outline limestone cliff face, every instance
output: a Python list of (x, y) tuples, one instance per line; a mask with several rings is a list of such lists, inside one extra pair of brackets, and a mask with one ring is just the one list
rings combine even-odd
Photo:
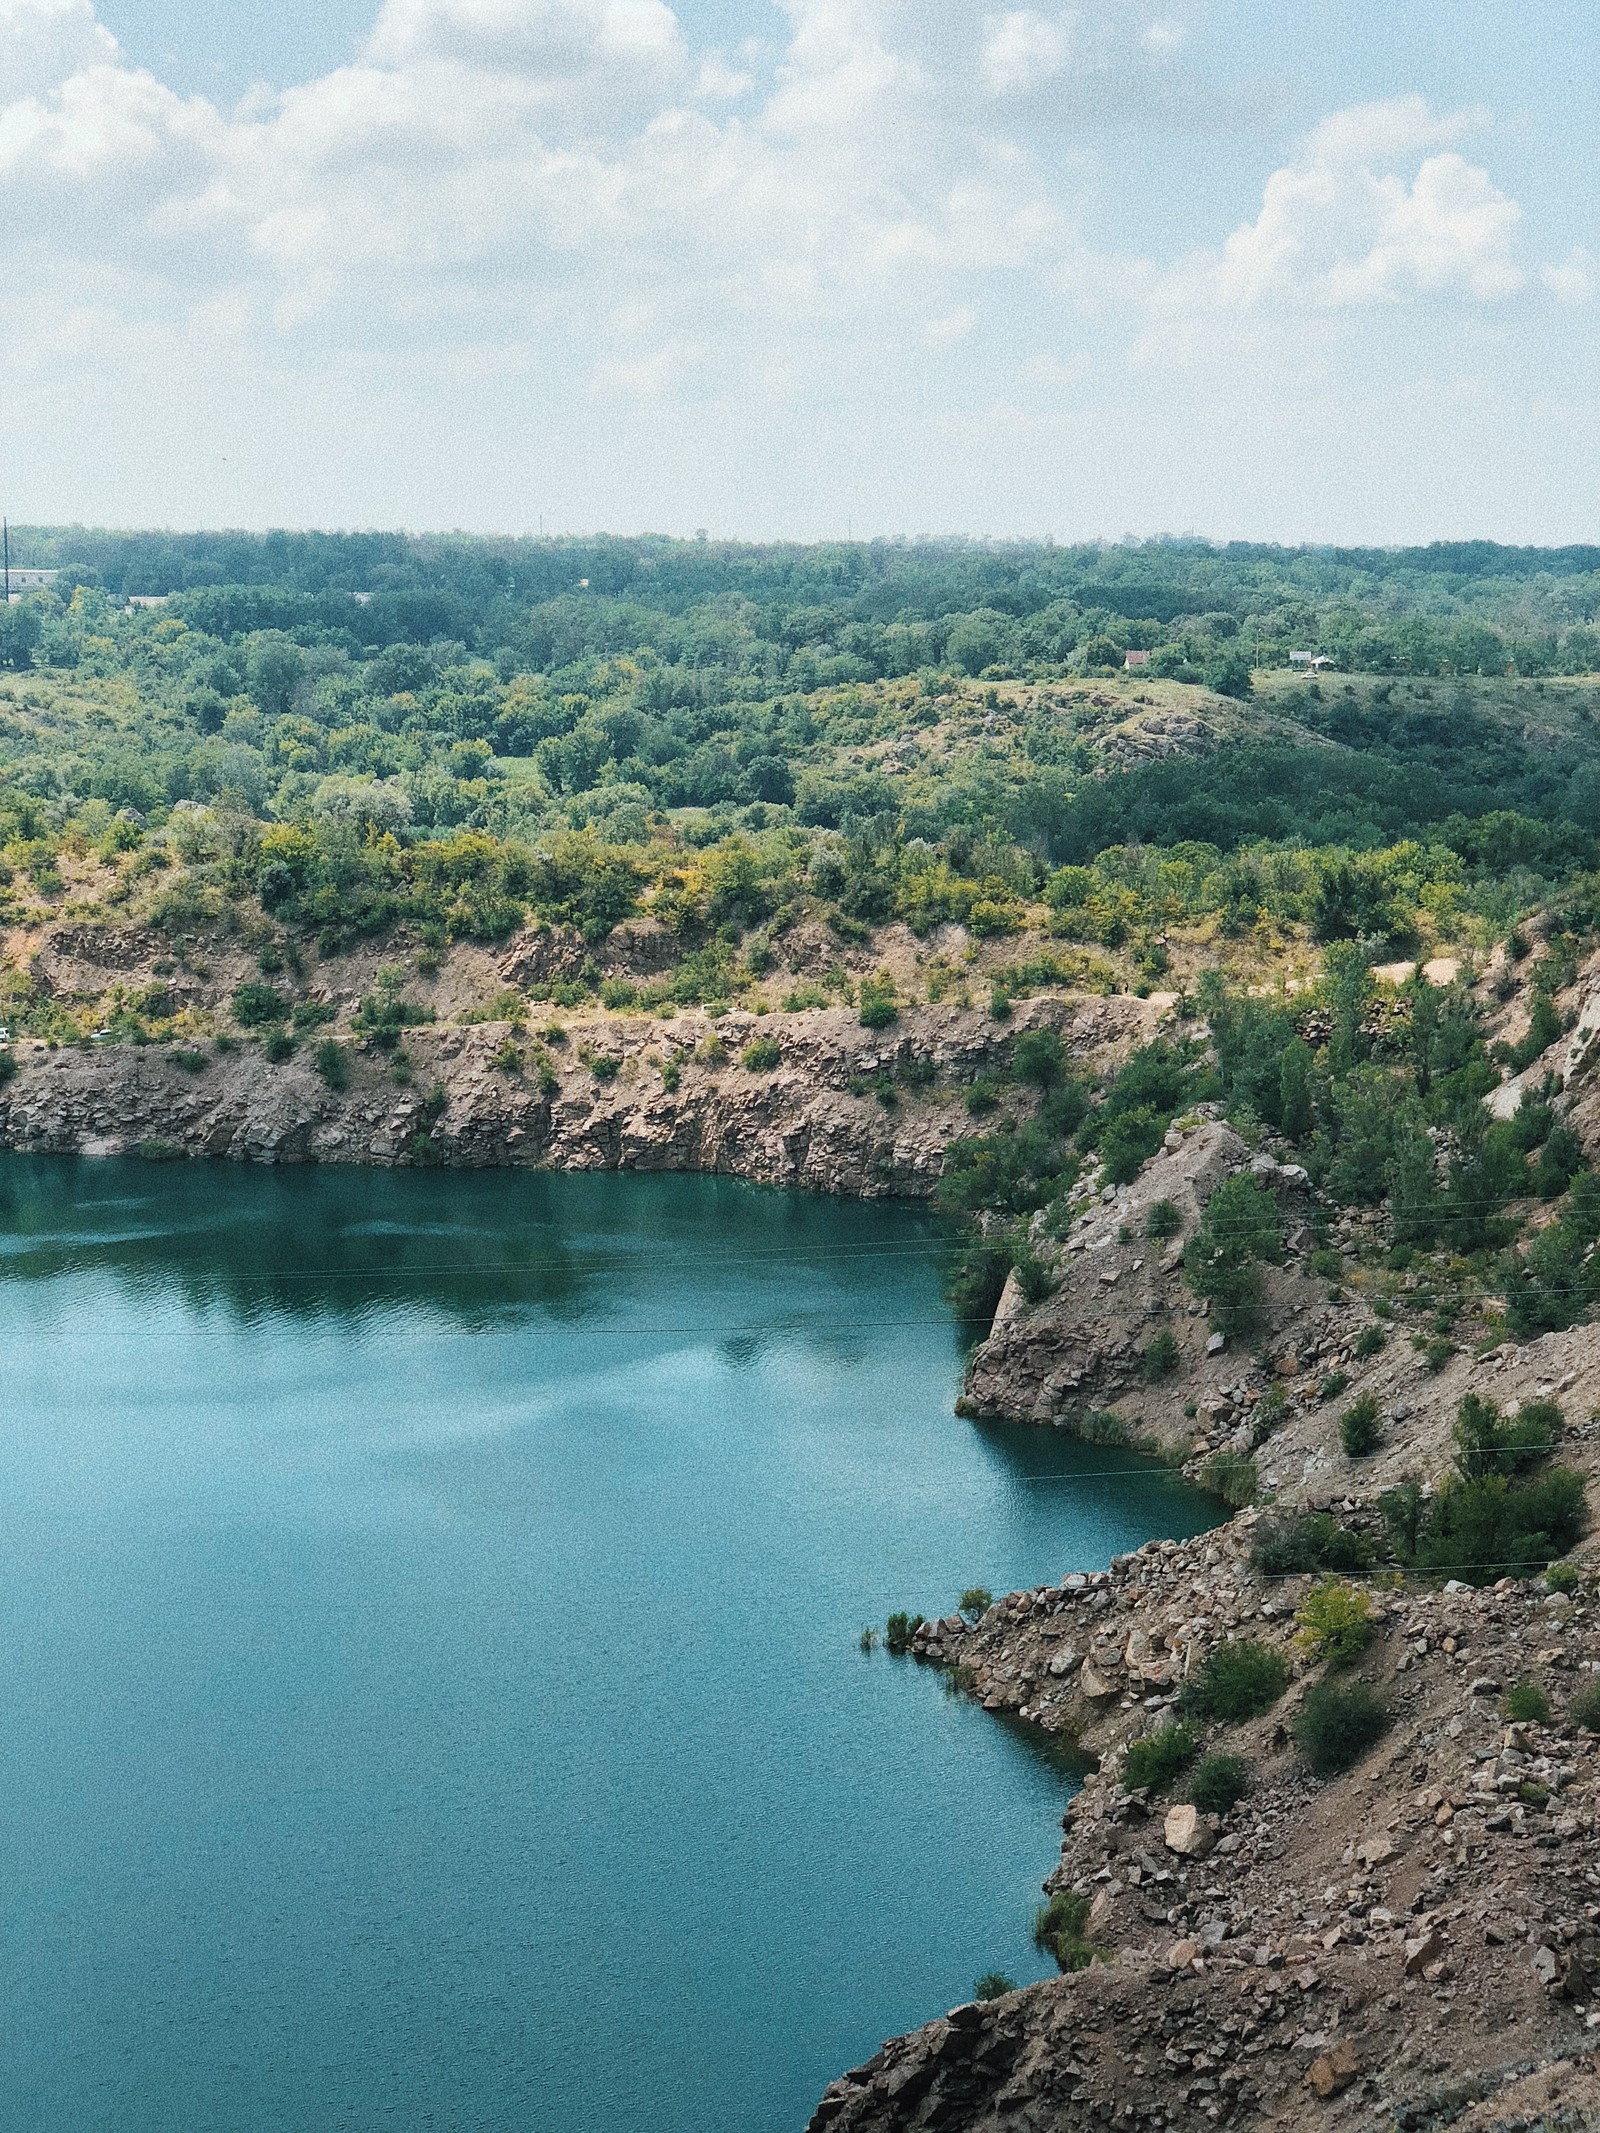
[[(468, 1167), (521, 1164), (570, 1169), (710, 1171), (841, 1195), (926, 1197), (938, 1182), (948, 1141), (973, 1127), (958, 1092), (975, 1073), (1000, 1066), (1018, 1030), (1050, 1021), (1085, 1066), (1106, 1064), (1146, 1035), (1155, 1015), (1145, 1001), (1098, 998), (1034, 1000), (1004, 1026), (977, 1010), (938, 1006), (909, 1010), (888, 1031), (868, 1031), (847, 1009), (764, 1016), (683, 1014), (666, 1023), (625, 1015), (572, 1019), (550, 1057), (558, 1085), (546, 1094), (528, 1070), (501, 1070), (494, 1058), (510, 1033), (506, 1024), (430, 1025), (405, 1032), (411, 1080), (399, 1085), (382, 1052), (355, 1053), (349, 1089), (329, 1089), (309, 1061), (310, 1046), (276, 1066), (254, 1045), (216, 1055), (192, 1073), (165, 1047), (16, 1045), (19, 1071), (0, 1100), (0, 1145), (23, 1151), (112, 1154), (163, 1142), (168, 1152), (266, 1162), (429, 1163)], [(740, 1056), (758, 1037), (778, 1044), (781, 1063), (767, 1071), (744, 1068)]]

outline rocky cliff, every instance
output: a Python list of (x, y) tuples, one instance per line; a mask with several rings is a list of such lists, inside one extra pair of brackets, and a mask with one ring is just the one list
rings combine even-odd
[[(1133, 997), (1046, 997), (1022, 1004), (1009, 1023), (957, 1005), (908, 1007), (888, 1029), (869, 1030), (849, 1008), (766, 1014), (681, 1012), (665, 1020), (592, 1008), (560, 1015), (530, 1044), (525, 1022), (462, 1007), (475, 979), (480, 994), (550, 951), (545, 940), (513, 947), (485, 972), (446, 971), (428, 990), (434, 1020), (404, 1029), (402, 1079), (394, 1052), (359, 1036), (348, 1043), (349, 1087), (333, 1088), (316, 1069), (310, 1040), (276, 1064), (259, 1045), (16, 1042), (17, 1073), (0, 1097), (0, 1145), (27, 1151), (204, 1155), (265, 1162), (429, 1163), (468, 1166), (524, 1164), (574, 1169), (703, 1170), (851, 1196), (927, 1196), (938, 1181), (948, 1141), (973, 1127), (960, 1098), (975, 1074), (1000, 1067), (1018, 1031), (1049, 1021), (1085, 1070), (1102, 1070), (1153, 1031), (1161, 1010)], [(250, 968), (208, 967), (203, 978), (149, 979), (154, 942), (65, 928), (35, 954), (38, 975), (77, 998), (101, 990), (119, 967), (131, 981), (182, 986), (190, 1013), (207, 1013)], [(343, 1019), (373, 974), (326, 967), (312, 997)], [(761, 1065), (743, 1063), (759, 1039)]]

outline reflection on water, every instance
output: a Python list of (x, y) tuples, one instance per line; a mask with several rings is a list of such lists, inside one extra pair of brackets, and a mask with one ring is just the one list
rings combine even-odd
[(984, 1969), (1039, 1974), (1027, 1927), (1069, 1780), (1025, 1733), (1004, 1727), (915, 1667), (857, 1651), (861, 1624), (1098, 1564), (1152, 1532), (1198, 1530), (1207, 1504), (1130, 1455), (952, 1417), (960, 1349), (939, 1297), (940, 1229), (919, 1211), (813, 1200), (711, 1179), (383, 1173), (0, 1160), (0, 1321), (9, 1365), (0, 1457), (0, 2061), (0, 2133), (241, 2133), (465, 2126), (497, 2133), (769, 2133), (799, 2126), (829, 2075), (965, 1993)]

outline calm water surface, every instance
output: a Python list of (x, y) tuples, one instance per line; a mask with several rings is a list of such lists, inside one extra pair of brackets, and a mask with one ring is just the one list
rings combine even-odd
[(818, 1201), (709, 1179), (295, 1172), (0, 1157), (0, 1320), (7, 1364), (0, 1438), (0, 2126), (8, 2133), (457, 2133), (794, 2133), (829, 2077), (963, 1996), (984, 1969), (1040, 1975), (1027, 1931), (1066, 1787), (1028, 1743), (912, 1665), (857, 1652), (857, 1631), (899, 1605), (944, 1610), (974, 1581), (998, 1590), (1092, 1566), (1152, 1533), (1198, 1531), (1205, 1503), (1115, 1454), (952, 1418), (959, 1344), (939, 1298), (939, 1233), (919, 1212)]

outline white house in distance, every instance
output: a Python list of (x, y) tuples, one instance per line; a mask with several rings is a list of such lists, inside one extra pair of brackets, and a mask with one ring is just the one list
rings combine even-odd
[(1290, 650), (1289, 657), (1291, 665), (1302, 666), (1315, 671), (1331, 668), (1335, 663), (1330, 656), (1303, 650)]
[(11, 565), (5, 570), (5, 588), (13, 603), (26, 593), (51, 589), (59, 575), (58, 569)]
[(1124, 670), (1135, 670), (1147, 667), (1150, 663), (1152, 655), (1149, 650), (1131, 650), (1125, 653)]

